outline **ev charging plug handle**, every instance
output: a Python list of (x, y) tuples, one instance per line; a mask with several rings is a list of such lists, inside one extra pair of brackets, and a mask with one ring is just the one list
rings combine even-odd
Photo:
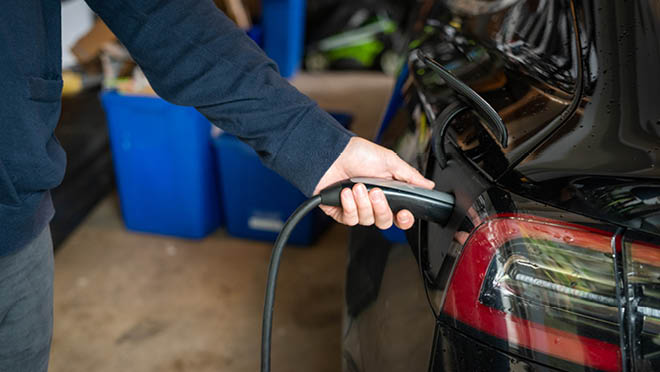
[(299, 221), (308, 213), (321, 204), (333, 206), (341, 206), (340, 192), (345, 188), (351, 188), (358, 183), (364, 184), (368, 190), (379, 188), (383, 191), (390, 207), (396, 213), (403, 209), (410, 210), (416, 218), (432, 221), (444, 225), (450, 217), (454, 204), (454, 197), (450, 194), (434, 190), (430, 190), (397, 181), (375, 178), (352, 178), (326, 188), (317, 195), (304, 202), (289, 218), (280, 232), (274, 245), (269, 266), (268, 278), (267, 282), (262, 327), (261, 372), (270, 372), (270, 357), (273, 311), (276, 283), (283, 249), (286, 244), (291, 233)]
[(380, 188), (385, 195), (390, 207), (395, 214), (401, 210), (406, 209), (411, 211), (416, 218), (442, 223), (443, 224), (449, 217), (453, 208), (454, 202), (454, 197), (450, 194), (414, 186), (403, 182), (391, 180), (375, 178), (351, 178), (324, 189), (320, 194), (321, 198), (321, 204), (332, 206), (341, 206), (340, 193), (345, 188), (351, 188), (356, 184), (361, 183), (365, 185), (368, 191), (374, 188)]

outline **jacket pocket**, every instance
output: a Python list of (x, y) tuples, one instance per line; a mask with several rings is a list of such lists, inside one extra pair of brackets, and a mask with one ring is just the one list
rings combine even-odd
[(28, 82), (29, 98), (34, 101), (41, 102), (56, 102), (60, 100), (62, 91), (63, 84), (63, 80), (49, 80), (36, 77), (29, 77)]
[(31, 121), (36, 122), (51, 133), (40, 133), (43, 135), (51, 136), (58, 122), (61, 108), (61, 95), (63, 84), (63, 80), (57, 80), (45, 79), (38, 77), (27, 77), (28, 98), (26, 101), (27, 105), (25, 114), (27, 119)]

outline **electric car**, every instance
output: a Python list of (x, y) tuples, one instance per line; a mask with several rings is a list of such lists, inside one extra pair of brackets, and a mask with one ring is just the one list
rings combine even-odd
[(410, 53), (398, 79), (376, 140), (392, 149), (436, 183), (436, 189), (454, 194), (456, 201), (451, 219), (442, 225), (420, 220), (407, 232), (362, 227), (353, 229), (349, 244), (343, 334), (343, 371), (660, 371), (660, 103), (660, 2), (656, 0), (619, 1), (519, 0), (448, 0), (420, 3), (417, 21), (409, 32)]

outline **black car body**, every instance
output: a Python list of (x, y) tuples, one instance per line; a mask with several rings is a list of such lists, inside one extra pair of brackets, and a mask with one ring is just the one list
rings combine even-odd
[[(424, 54), (413, 53), (401, 73), (377, 138), (436, 182), (437, 189), (455, 194), (455, 211), (446, 226), (420, 221), (402, 238), (370, 228), (354, 229), (349, 248), (343, 354), (345, 371), (660, 371), (660, 168), (660, 1), (447, 0), (421, 3), (410, 34), (410, 46)], [(426, 54), (481, 97), (501, 118), (503, 127), (478, 111), (473, 98), (461, 93), (421, 57)]]

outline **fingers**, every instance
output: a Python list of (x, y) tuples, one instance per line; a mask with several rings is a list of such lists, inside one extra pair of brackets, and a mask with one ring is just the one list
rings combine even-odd
[(367, 190), (364, 184), (359, 183), (353, 186), (353, 193), (357, 207), (358, 214), (359, 220), (359, 224), (364, 226), (368, 226), (373, 225), (375, 221), (373, 213), (373, 209), (371, 203)]
[(411, 212), (407, 210), (400, 210), (396, 215), (395, 225), (401, 229), (404, 230), (410, 229), (414, 223), (414, 218)]
[[(328, 215), (337, 221), (349, 226), (354, 226), (358, 224), (366, 226), (375, 225), (381, 229), (388, 229), (393, 223), (398, 227), (404, 230), (411, 228), (414, 223), (414, 217), (410, 211), (406, 210), (401, 210), (394, 216), (383, 191), (377, 188), (368, 191), (364, 184), (355, 184), (352, 189), (346, 188), (342, 190), (340, 195), (341, 201), (341, 208), (337, 207), (321, 206), (322, 210)], [(415, 184), (422, 187), (433, 187), (433, 182), (425, 179), (418, 172), (398, 158), (396, 159), (404, 163), (404, 167), (400, 165), (399, 171), (394, 175), (399, 179)]]
[(343, 213), (342, 208), (333, 206), (321, 205), (318, 207), (327, 215), (332, 218), (336, 221), (340, 223), (343, 223)]
[(380, 229), (387, 229), (391, 227), (393, 223), (393, 215), (383, 191), (377, 188), (375, 188), (369, 191), (369, 198), (371, 202), (373, 209), (373, 213), (375, 221), (375, 225)]
[(393, 178), (402, 181), (418, 186), (429, 189), (431, 189), (435, 186), (434, 182), (425, 178), (414, 168), (393, 153), (393, 155), (388, 162)]
[(395, 223), (399, 228), (408, 229), (414, 224), (414, 216), (408, 210), (403, 210), (398, 213), (395, 220), (384, 193), (381, 189), (377, 188), (367, 191), (366, 187), (362, 184), (356, 184), (352, 189), (346, 188), (340, 193), (342, 207), (321, 206), (321, 209), (328, 215), (337, 221), (350, 226), (354, 226), (358, 224), (366, 226), (375, 225), (380, 229), (388, 229)]
[(341, 222), (347, 225), (351, 226), (355, 226), (359, 221), (358, 211), (356, 203), (354, 199), (354, 194), (351, 189), (345, 188), (341, 193), (342, 211)]
[(319, 206), (326, 214), (338, 222), (350, 226), (354, 226), (359, 223), (366, 224), (361, 221), (354, 193), (350, 188), (346, 188), (342, 190), (340, 195), (342, 207), (338, 207), (323, 205)]

